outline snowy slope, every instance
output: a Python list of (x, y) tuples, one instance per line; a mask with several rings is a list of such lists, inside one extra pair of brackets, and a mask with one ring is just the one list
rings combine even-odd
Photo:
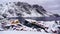
[(2, 34), (10, 34), (8, 33), (13, 34), (33, 34), (31, 33), (36, 34), (51, 34), (49, 33), (45, 33), (39, 32), (35, 32), (23, 31), (2, 31), (4, 32), (0, 32)]
[[(26, 17), (40, 17), (44, 16), (44, 13), (46, 13), (46, 9), (45, 11), (44, 9), (42, 6), (36, 5), (31, 5), (27, 3), (21, 2), (10, 2), (5, 4), (3, 4), (5, 5), (1, 4), (0, 9), (0, 14), (1, 16), (10, 17), (15, 17), (19, 16)], [(1, 8), (1, 6), (2, 6), (2, 7)]]

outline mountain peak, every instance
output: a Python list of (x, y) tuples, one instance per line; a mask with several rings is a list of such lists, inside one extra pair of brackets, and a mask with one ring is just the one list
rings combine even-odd
[[(42, 17), (46, 13), (46, 10), (42, 6), (39, 6), (38, 4), (30, 5), (31, 4), (25, 3), (25, 2), (9, 2), (9, 3), (6, 3), (6, 5), (5, 4), (3, 8), (1, 7), (2, 9), (4, 9), (4, 10), (2, 10), (2, 12), (0, 11), (2, 14), (1, 15), (4, 15), (5, 14), (6, 15), (5, 17), (17, 17), (17, 16), (22, 16), (22, 17)], [(1, 6), (2, 6), (2, 5)]]

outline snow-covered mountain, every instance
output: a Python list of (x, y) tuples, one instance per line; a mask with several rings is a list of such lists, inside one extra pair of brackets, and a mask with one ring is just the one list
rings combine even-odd
[(47, 12), (43, 7), (36, 4), (32, 5), (29, 4), (24, 2), (8, 2), (10, 3), (0, 4), (0, 14), (1, 18), (12, 17), (16, 17), (20, 16), (25, 17), (41, 17), (46, 16)]

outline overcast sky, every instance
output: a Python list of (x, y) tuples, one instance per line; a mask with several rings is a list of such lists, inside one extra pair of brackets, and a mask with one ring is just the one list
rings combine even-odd
[(4, 2), (13, 1), (17, 1), (26, 2), (30, 4), (38, 4), (43, 6), (46, 10), (51, 12), (60, 14), (60, 0), (0, 0), (0, 3)]

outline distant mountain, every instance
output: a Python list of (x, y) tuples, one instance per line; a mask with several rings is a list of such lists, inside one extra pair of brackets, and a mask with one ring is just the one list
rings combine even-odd
[(35, 5), (31, 5), (27, 3), (23, 2), (11, 2), (4, 4), (0, 4), (0, 15), (4, 17), (4, 18), (9, 17), (15, 17), (19, 16), (26, 17), (40, 17), (45, 16), (43, 15), (47, 12), (46, 11), (43, 7), (36, 4)]
[[(46, 17), (50, 16), (53, 16), (52, 13), (50, 13), (43, 8), (42, 6), (35, 4), (31, 5), (27, 3), (23, 2), (8, 2), (10, 3), (0, 4), (0, 17), (1, 15), (0, 19), (1, 18), (14, 17), (19, 17), (17, 16), (26, 17), (41, 17), (48, 16)], [(55, 16), (55, 15), (54, 14), (54, 16)]]

